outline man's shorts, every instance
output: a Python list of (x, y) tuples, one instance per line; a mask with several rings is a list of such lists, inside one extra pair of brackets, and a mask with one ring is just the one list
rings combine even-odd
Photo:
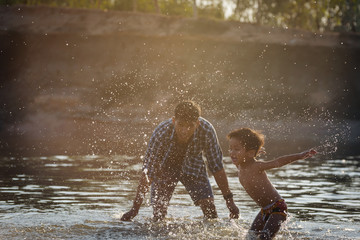
[(208, 177), (198, 177), (181, 174), (180, 176), (174, 176), (163, 174), (161, 176), (154, 180), (151, 187), (151, 200), (152, 204), (168, 205), (169, 202), (172, 196), (176, 186), (179, 181), (184, 185), (195, 205), (198, 205), (198, 201), (203, 199), (212, 198), (214, 197), (210, 183)]

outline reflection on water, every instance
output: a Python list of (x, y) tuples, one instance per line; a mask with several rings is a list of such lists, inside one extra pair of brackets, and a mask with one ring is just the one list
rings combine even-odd
[[(230, 164), (230, 159), (225, 159), (230, 186), (235, 196), (235, 200), (241, 212), (241, 218), (237, 220), (228, 220), (228, 211), (213, 178), (210, 178), (216, 195), (215, 201), (219, 214), (219, 220), (205, 221), (202, 217), (201, 210), (193, 205), (183, 186), (179, 184), (172, 199), (167, 220), (158, 224), (151, 221), (152, 210), (147, 202), (133, 222), (120, 222), (119, 218), (131, 205), (136, 189), (141, 162), (138, 158), (122, 156), (105, 157), (99, 156), (54, 156), (52, 157), (16, 158), (4, 157), (0, 159), (1, 176), (0, 181), (0, 236), (7, 239), (53, 239), (171, 239), (246, 239), (248, 229), (258, 209), (241, 188), (237, 178), (236, 168)], [(280, 232), (279, 239), (324, 239), (360, 239), (360, 195), (359, 191), (360, 183), (360, 157), (347, 157), (342, 159), (327, 160), (313, 159), (297, 162), (279, 169), (270, 171), (269, 176), (287, 202), (291, 216), (285, 228)]]

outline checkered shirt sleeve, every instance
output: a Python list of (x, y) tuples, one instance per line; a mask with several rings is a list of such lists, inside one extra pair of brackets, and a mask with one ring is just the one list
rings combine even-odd
[(156, 173), (161, 167), (161, 163), (166, 153), (165, 151), (166, 146), (169, 145), (171, 133), (173, 128), (171, 118), (159, 124), (157, 128), (154, 131), (149, 141), (146, 153), (143, 160), (143, 166), (142, 170), (146, 172), (149, 178), (152, 179)]

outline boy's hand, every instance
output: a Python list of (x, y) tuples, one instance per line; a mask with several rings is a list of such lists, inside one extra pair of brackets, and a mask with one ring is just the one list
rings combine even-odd
[(316, 150), (312, 149), (305, 151), (301, 153), (300, 154), (300, 159), (304, 159), (309, 158), (315, 155), (316, 154), (317, 154)]

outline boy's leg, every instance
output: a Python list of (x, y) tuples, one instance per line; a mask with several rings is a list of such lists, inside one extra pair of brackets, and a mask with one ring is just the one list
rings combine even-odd
[(259, 232), (262, 231), (265, 225), (265, 220), (264, 222), (263, 216), (260, 210), (259, 212), (255, 218), (250, 228), (251, 231)]
[(151, 187), (151, 201), (153, 208), (153, 213), (154, 221), (157, 221), (162, 220), (165, 218), (171, 197), (172, 197), (173, 193), (178, 181), (177, 179), (162, 179), (160, 180), (154, 181)]
[(282, 214), (272, 213), (266, 222), (262, 232), (260, 236), (260, 239), (270, 239), (274, 238), (276, 234), (279, 230), (281, 226), (282, 223), (285, 222), (286, 218), (286, 216)]
[(180, 179), (180, 180), (183, 184), (191, 197), (195, 205), (200, 207), (203, 213), (206, 218), (218, 218), (216, 208), (214, 202), (214, 198), (211, 186), (208, 178), (206, 177), (197, 177), (185, 175), (183, 175)]

